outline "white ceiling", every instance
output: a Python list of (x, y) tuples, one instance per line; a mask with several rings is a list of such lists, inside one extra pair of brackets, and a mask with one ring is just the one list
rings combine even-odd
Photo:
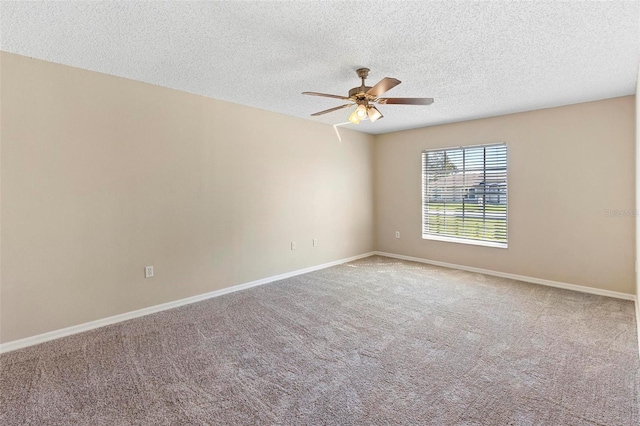
[(597, 2), (451, 2), (399, 2), (362, 0), (354, 2), (313, 1), (307, 2), (2, 2), (0, 12), (0, 48), (5, 51), (151, 83), (289, 115), (335, 124), (347, 121), (350, 110), (342, 110), (314, 119), (308, 114), (342, 104), (341, 100), (302, 96), (302, 90), (346, 95), (350, 88), (360, 85), (354, 69), (365, 66), (371, 69), (369, 86), (386, 76), (398, 78), (403, 83), (386, 94), (392, 97), (435, 97), (435, 103), (430, 106), (380, 105), (385, 118), (375, 123), (364, 122), (351, 128), (372, 134), (634, 94), (640, 55), (640, 1)]

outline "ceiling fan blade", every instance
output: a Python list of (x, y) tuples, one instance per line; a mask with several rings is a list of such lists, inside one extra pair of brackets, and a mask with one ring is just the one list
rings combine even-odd
[(325, 110), (312, 114), (310, 115), (313, 116), (317, 116), (322, 115), (341, 109), (354, 105), (355, 104), (345, 104), (340, 106)]
[(333, 98), (345, 100), (349, 100), (350, 98), (344, 96), (328, 94), (315, 92), (302, 92), (302, 94), (307, 95), (316, 96)]
[(374, 86), (365, 93), (372, 96), (377, 97), (396, 86), (402, 82), (394, 78), (385, 77), (381, 80)]
[(434, 102), (434, 98), (380, 98), (375, 101), (380, 104), (396, 104), (417, 105), (429, 105)]

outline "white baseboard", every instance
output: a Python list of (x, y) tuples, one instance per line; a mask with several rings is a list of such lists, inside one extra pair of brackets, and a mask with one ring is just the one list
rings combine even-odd
[(367, 253), (318, 265), (237, 285), (195, 296), (190, 297), (121, 314), (49, 332), (5, 343), (0, 345), (0, 353), (8, 352), (90, 330), (162, 311), (193, 303), (261, 285), (330, 267), (349, 262), (374, 255), (374, 252)]
[(636, 297), (635, 303), (636, 321), (636, 325), (638, 338), (639, 354), (640, 356), (640, 298), (640, 292)]
[(388, 257), (428, 264), (483, 274), (493, 276), (511, 279), (521, 281), (553, 287), (615, 298), (636, 301), (636, 296), (631, 294), (578, 285), (531, 277), (478, 268), (432, 260), (384, 252), (376, 251), (375, 254)]
[(8, 352), (90, 330), (128, 320), (212, 298), (257, 286), (349, 262), (374, 255), (378, 255), (461, 270), (548, 286), (621, 299), (635, 301), (636, 321), (639, 335), (638, 339), (640, 345), (640, 306), (635, 295), (577, 285), (524, 276), (449, 263), (379, 251), (375, 251), (318, 265), (241, 284), (206, 293), (105, 318), (9, 342), (0, 345), (0, 353)]

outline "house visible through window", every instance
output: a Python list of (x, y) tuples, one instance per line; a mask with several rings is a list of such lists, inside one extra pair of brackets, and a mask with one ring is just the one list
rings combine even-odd
[(507, 248), (507, 146), (503, 143), (498, 144), (482, 145), (423, 151), (422, 155), (423, 193), (423, 209), (422, 230), (423, 238)]

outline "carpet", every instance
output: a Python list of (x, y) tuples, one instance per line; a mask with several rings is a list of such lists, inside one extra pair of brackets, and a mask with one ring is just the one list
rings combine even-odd
[(0, 356), (0, 425), (248, 425), (269, 424), (314, 425), (638, 425), (640, 378), (634, 307), (631, 302), (376, 256), (166, 311), (5, 354)]

